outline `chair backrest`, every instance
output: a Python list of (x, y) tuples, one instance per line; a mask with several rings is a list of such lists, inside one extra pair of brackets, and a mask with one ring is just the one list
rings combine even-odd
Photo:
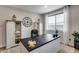
[(39, 36), (38, 34), (38, 30), (34, 29), (31, 31), (31, 38), (33, 38)]

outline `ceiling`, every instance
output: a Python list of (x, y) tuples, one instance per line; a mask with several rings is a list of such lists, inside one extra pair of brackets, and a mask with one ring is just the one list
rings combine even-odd
[(8, 7), (15, 8), (25, 11), (32, 12), (33, 13), (42, 14), (53, 11), (60, 8), (64, 7), (64, 5), (8, 5)]

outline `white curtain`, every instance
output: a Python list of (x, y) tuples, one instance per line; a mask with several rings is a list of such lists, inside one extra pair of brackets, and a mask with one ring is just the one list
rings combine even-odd
[(63, 10), (64, 14), (64, 20), (63, 33), (63, 43), (66, 44), (68, 43), (69, 37), (69, 6), (65, 6)]

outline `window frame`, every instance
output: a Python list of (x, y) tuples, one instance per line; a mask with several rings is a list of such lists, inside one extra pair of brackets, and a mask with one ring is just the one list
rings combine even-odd
[[(55, 30), (57, 29), (56, 26), (58, 26), (56, 23), (56, 16), (62, 14), (64, 14), (64, 12), (60, 12), (62, 13), (59, 13), (47, 16), (50, 17), (55, 16)], [(63, 25), (60, 26), (64, 26), (64, 23), (63, 21)], [(49, 25), (46, 26), (47, 28), (48, 26)], [(48, 28), (46, 29), (49, 30)], [(46, 22), (47, 20), (48, 20), (47, 18)], [(65, 21), (65, 20), (64, 19), (64, 21)], [(48, 23), (46, 23), (46, 24), (47, 24)], [(53, 29), (53, 31), (54, 31), (54, 30)], [(60, 30), (59, 29), (59, 31), (60, 31)], [(62, 29), (62, 31), (63, 31), (63, 30)]]

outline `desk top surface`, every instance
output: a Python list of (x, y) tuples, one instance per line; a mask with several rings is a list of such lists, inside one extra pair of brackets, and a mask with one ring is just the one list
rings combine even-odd
[[(60, 36), (53, 38), (53, 35), (49, 34), (45, 34), (47, 35), (42, 35), (35, 38), (29, 38), (31, 37), (27, 38), (21, 39), (21, 41), (25, 48), (30, 52), (31, 51), (44, 45), (57, 39), (61, 37)], [(28, 41), (31, 40), (36, 41), (35, 47), (33, 48), (29, 48), (28, 45)]]

